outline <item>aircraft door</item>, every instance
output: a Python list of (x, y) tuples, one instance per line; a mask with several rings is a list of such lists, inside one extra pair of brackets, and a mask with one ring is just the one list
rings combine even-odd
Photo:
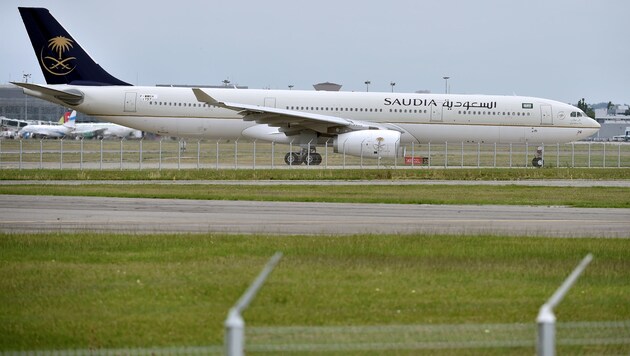
[(276, 108), (276, 98), (269, 97), (265, 97), (267, 98), (264, 98), (264, 107)]
[(431, 114), (430, 121), (433, 122), (442, 122), (443, 120), (443, 104), (439, 101), (435, 106), (431, 106)]
[(137, 93), (133, 92), (127, 92), (125, 93), (124, 112), (136, 112), (136, 99)]
[(553, 123), (552, 110), (551, 105), (541, 105), (541, 124), (544, 125), (553, 125)]

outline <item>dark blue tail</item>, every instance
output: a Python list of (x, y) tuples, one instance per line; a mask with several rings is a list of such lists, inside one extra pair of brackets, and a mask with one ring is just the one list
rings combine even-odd
[(131, 85), (114, 77), (108, 73), (90, 57), (50, 13), (46, 8), (26, 8), (20, 7), (19, 10), (31, 41), (35, 53), (43, 73), (48, 84), (64, 84), (97, 86), (118, 85)]

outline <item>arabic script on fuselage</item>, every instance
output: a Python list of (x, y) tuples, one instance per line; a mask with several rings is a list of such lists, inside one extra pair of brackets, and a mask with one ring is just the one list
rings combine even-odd
[(447, 99), (443, 102), (438, 102), (433, 99), (407, 98), (384, 98), (384, 106), (405, 106), (422, 107), (439, 106), (440, 104), (444, 107), (450, 110), (454, 108), (464, 108), (465, 110), (476, 109), (486, 109), (490, 110), (497, 107), (496, 101), (485, 102), (469, 101), (454, 101)]

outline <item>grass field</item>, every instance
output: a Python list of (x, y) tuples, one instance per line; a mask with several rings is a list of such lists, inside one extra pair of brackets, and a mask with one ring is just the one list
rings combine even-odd
[(588, 189), (576, 187), (485, 186), (413, 185), (379, 186), (372, 185), (346, 186), (294, 185), (262, 186), (212, 185), (195, 184), (189, 185), (155, 185), (149, 184), (115, 185), (22, 185), (0, 186), (0, 194), (87, 196), (128, 197), (211, 200), (289, 201), (314, 202), (388, 203), (405, 204), (446, 204), (505, 205), (536, 205), (541, 206), (560, 205), (578, 207), (619, 208), (630, 208), (630, 188), (618, 187), (593, 187)]
[(216, 169), (152, 170), (89, 170), (31, 169), (27, 170), (11, 169), (0, 169), (0, 180), (369, 180), (507, 180), (556, 179), (626, 180), (630, 178), (630, 168), (545, 168), (541, 169), (529, 168), (500, 168), (414, 169), (325, 169), (317, 168), (311, 169), (298, 168), (294, 169)]
[(228, 311), (274, 252), (283, 251), (284, 257), (244, 316), (248, 326), (299, 326), (506, 323), (533, 323), (539, 309), (585, 254), (592, 252), (595, 259), (555, 312), (559, 321), (630, 320), (630, 239), (572, 239), (434, 236), (323, 236), (303, 237), (196, 235), (2, 234), (0, 240), (0, 350), (33, 350), (222, 345), (223, 323)]
[[(242, 236), (228, 235), (0, 234), (0, 352), (22, 350), (110, 349), (222, 345), (223, 323), (228, 311), (274, 252), (283, 251), (284, 257), (244, 316), (248, 326), (352, 326), (425, 324), (534, 323), (539, 308), (586, 253), (593, 252), (595, 259), (555, 312), (559, 321), (630, 321), (630, 239), (573, 239), (435, 236), (414, 235), (404, 236)], [(630, 208), (630, 188), (574, 188), (499, 186), (369, 186), (369, 182), (360, 186), (317, 186), (311, 185), (247, 186), (134, 184), (130, 185), (22, 185), (0, 186), (0, 194), (62, 195), (205, 199), (456, 204), (508, 204)], [(357, 180), (409, 180), (630, 179), (630, 169), (499, 169), (335, 170), (311, 169), (251, 170), (0, 170), (0, 180)], [(560, 353), (607, 353), (606, 348), (573, 346), (558, 349)], [(535, 351), (528, 347), (517, 349), (493, 349), (488, 352), (529, 354)], [(617, 355), (630, 353), (628, 344), (612, 349)], [(452, 350), (441, 351), (446, 354), (458, 353)]]

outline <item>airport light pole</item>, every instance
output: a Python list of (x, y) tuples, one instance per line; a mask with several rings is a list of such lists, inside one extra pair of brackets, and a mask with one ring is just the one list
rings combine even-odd
[(445, 94), (448, 94), (448, 79), (450, 79), (450, 77), (448, 76), (444, 76), (443, 78), (445, 81)]
[(371, 81), (367, 80), (369, 81), (365, 81), (366, 87), (366, 92), (369, 92), (369, 86), (371, 83)]
[(288, 85), (289, 90), (293, 90), (291, 89), (295, 86), (291, 84), (292, 85)]
[(224, 85), (225, 86), (227, 87), (230, 83), (231, 82), (227, 79), (226, 79), (222, 81)]
[(392, 94), (394, 90), (394, 86), (397, 84), (394, 82), (390, 82), (391, 90)]
[[(28, 95), (25, 94), (25, 120), (28, 120)], [(31, 74), (30, 73), (23, 73), (23, 78), (26, 84), (27, 82), (28, 84), (28, 80), (31, 76)]]

